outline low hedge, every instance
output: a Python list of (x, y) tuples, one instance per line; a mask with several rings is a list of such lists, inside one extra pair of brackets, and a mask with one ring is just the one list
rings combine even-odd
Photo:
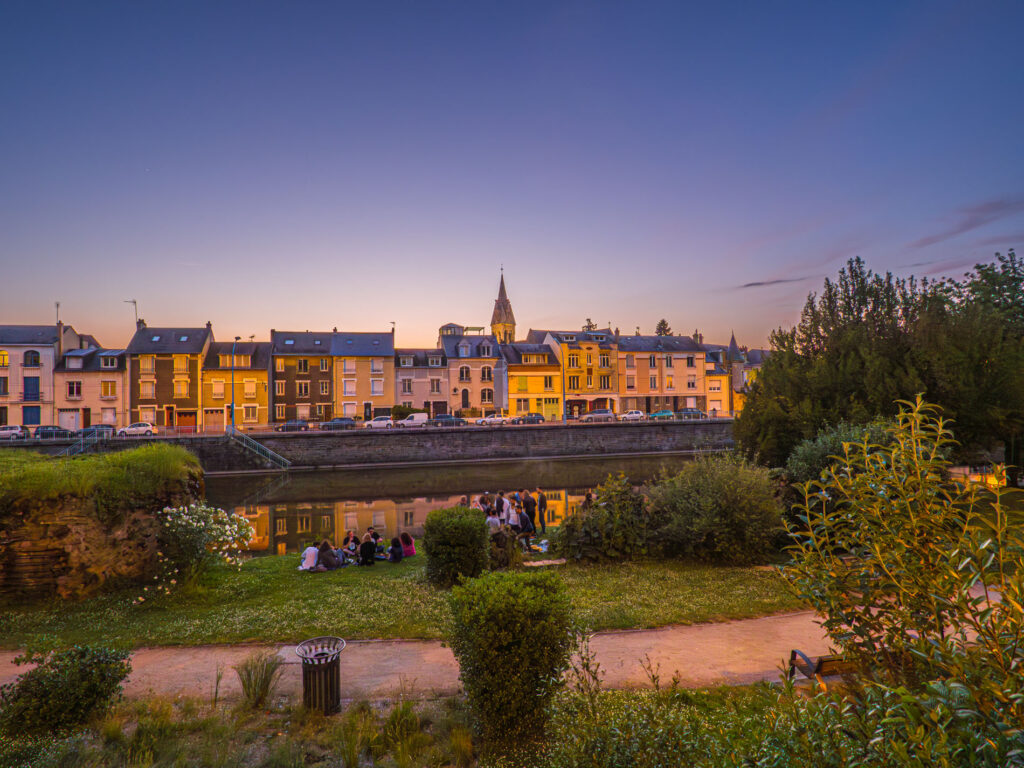
[(426, 571), (428, 579), (439, 586), (449, 587), (458, 582), (460, 578), (473, 578), (484, 572), (488, 567), (490, 545), (487, 526), (482, 511), (457, 506), (431, 511), (425, 521), (422, 543), (427, 560)]

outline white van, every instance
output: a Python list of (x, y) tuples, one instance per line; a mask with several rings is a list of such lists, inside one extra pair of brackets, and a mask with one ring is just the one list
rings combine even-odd
[(394, 422), (396, 427), (425, 427), (430, 417), (428, 413), (411, 413), (406, 418)]

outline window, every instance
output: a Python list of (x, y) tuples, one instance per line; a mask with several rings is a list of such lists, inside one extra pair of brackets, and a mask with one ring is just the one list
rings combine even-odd
[(665, 363), (665, 367), (669, 368), (673, 368), (673, 357), (670, 355), (665, 355), (664, 361)]
[(721, 382), (717, 380), (712, 380), (709, 384), (708, 388), (710, 392), (721, 392)]
[(379, 396), (384, 394), (384, 383), (383, 379), (371, 379), (371, 396)]
[(382, 373), (384, 368), (384, 362), (382, 358), (372, 358), (370, 368), (372, 373)]
[(145, 399), (155, 399), (155, 382), (149, 381), (142, 381), (140, 384), (140, 398)]
[(100, 397), (104, 399), (109, 398), (115, 398), (117, 395), (117, 382), (115, 381), (106, 380), (101, 382)]
[(327, 372), (329, 368), (329, 360), (326, 358), (321, 358), (319, 362), (319, 367), (321, 372)]
[(186, 373), (188, 370), (188, 355), (173, 355), (173, 369), (175, 373)]
[(81, 357), (70, 357), (70, 356), (66, 358), (66, 367), (70, 370), (78, 369), (78, 370), (82, 369), (83, 365), (83, 361)]
[(569, 368), (579, 368), (579, 359), (578, 354), (574, 353), (568, 356), (568, 364), (567, 364)]
[(404, 407), (410, 408), (414, 407), (412, 405), (412, 401), (402, 401), (401, 405)]
[(666, 379), (666, 388), (670, 390), (674, 389), (674, 385), (673, 376), (669, 375)]
[(599, 387), (602, 389), (610, 389), (610, 376), (606, 375), (601, 375), (599, 378)]
[(649, 357), (649, 367), (653, 368), (657, 366), (656, 355), (652, 354)]
[(316, 412), (318, 419), (324, 419), (327, 412), (328, 404), (320, 403), (316, 405)]
[(66, 381), (67, 389), (67, 399), (81, 399), (82, 395), (82, 387), (80, 381)]
[(243, 396), (246, 398), (255, 398), (257, 390), (257, 382), (254, 380), (244, 380), (244, 389)]
[(309, 363), (308, 359), (301, 358), (297, 360), (297, 371), (300, 373), (308, 373), (309, 367)]
[(687, 356), (686, 361), (686, 367), (691, 368), (695, 368), (695, 360), (694, 356)]
[(275, 521), (275, 533), (278, 535), (285, 535), (287, 532), (287, 518), (277, 518)]
[(156, 409), (152, 407), (141, 407), (139, 410), (139, 415), (140, 421), (152, 424), (156, 424)]
[(592, 354), (588, 352), (586, 355), (586, 364), (589, 366), (593, 365), (592, 364)]
[(300, 419), (305, 420), (309, 418), (310, 408), (310, 404), (296, 404), (296, 418)]
[(441, 356), (429, 356), (428, 359), (428, 365), (432, 367), (437, 367), (441, 365)]
[(718, 412), (722, 410), (722, 404), (720, 400), (712, 400), (708, 402), (710, 406), (709, 410), (713, 416)]
[(605, 336), (602, 334), (598, 334), (593, 336), (594, 340), (599, 341), (597, 342), (602, 342), (605, 340)]
[(356, 361), (353, 359), (345, 359), (343, 362), (343, 372), (347, 374), (354, 374), (356, 371)]
[(435, 378), (430, 380), (430, 394), (437, 394), (441, 393), (441, 379)]
[(27, 350), (23, 356), (23, 367), (40, 367), (40, 356), (38, 351), (32, 350)]
[(685, 403), (687, 408), (696, 408), (697, 406), (696, 397), (685, 397)]
[(400, 356), (400, 367), (411, 367), (413, 364), (413, 356)]
[(0, 350), (0, 367), (9, 367), (9, 353), (5, 350)]
[(105, 424), (116, 425), (116, 408), (103, 408), (101, 411), (101, 423)]
[(0, 396), (5, 396), (9, 395), (9, 386), (8, 377), (4, 376), (5, 377), (0, 377)]
[(626, 376), (626, 390), (633, 390), (636, 388), (635, 383), (635, 376)]
[(553, 376), (543, 376), (543, 386), (545, 390), (553, 390)]
[(574, 334), (567, 334), (563, 336), (563, 340), (567, 342), (574, 342), (576, 338)]
[(493, 389), (481, 389), (481, 404), (488, 404), (493, 403)]
[(635, 366), (635, 359), (633, 355), (629, 354), (630, 355), (626, 355), (625, 364), (627, 369), (633, 369)]
[(186, 335), (180, 335), (179, 338), (179, 342), (187, 342), (189, 337)]
[(285, 419), (285, 404), (275, 404), (275, 419), (280, 420)]
[(41, 406), (22, 406), (22, 424), (26, 426), (35, 426), (40, 424), (41, 414)]
[(140, 371), (143, 373), (155, 373), (155, 356), (149, 355), (144, 355), (140, 357)]
[(117, 367), (118, 361), (116, 357), (110, 356), (105, 356), (100, 358), (100, 367), (107, 369), (113, 369)]
[(488, 382), (493, 381), (493, 369), (489, 366), (483, 366), (481, 370), (481, 381)]
[(573, 375), (568, 377), (568, 388), (572, 390), (579, 390), (579, 385), (580, 379), (578, 375)]
[(275, 396), (284, 396), (285, 392), (285, 381), (279, 380), (275, 382)]
[(401, 381), (401, 394), (412, 394), (412, 379), (407, 378), (403, 378)]
[(587, 388), (593, 388), (593, 378), (592, 374), (588, 374), (586, 378), (586, 384)]
[(517, 376), (517, 392), (528, 392), (528, 376)]
[(529, 412), (529, 404), (530, 402), (528, 398), (523, 399), (516, 399), (516, 406), (517, 412)]
[(185, 398), (189, 397), (189, 381), (186, 379), (178, 379), (174, 381), (174, 398)]
[(224, 380), (214, 380), (212, 383), (211, 397), (215, 399), (224, 399)]
[(653, 389), (657, 389), (658, 385), (657, 380), (657, 376), (649, 376), (649, 388), (653, 390)]
[(609, 367), (610, 363), (609, 362), (609, 355), (605, 353), (601, 353), (599, 357), (599, 366), (605, 368)]
[(285, 369), (285, 362), (283, 358), (277, 357), (275, 360), (275, 371), (279, 373), (283, 373)]
[(492, 353), (492, 347), (488, 344), (482, 344), (479, 349), (480, 356), (485, 357), (489, 357)]
[(356, 395), (356, 380), (352, 379), (345, 379), (343, 382), (343, 394), (347, 396), (352, 396)]
[(687, 375), (687, 389), (696, 389), (697, 385), (696, 384), (696, 375)]
[(467, 382), (471, 380), (470, 369), (468, 366), (461, 366), (459, 370), (459, 382)]
[(297, 391), (297, 397), (309, 397), (309, 381), (296, 381)]
[(320, 381), (320, 395), (325, 396), (330, 395), (330, 383), (326, 381)]
[(255, 405), (243, 405), (243, 421), (252, 423), (257, 421), (258, 417), (258, 407)]

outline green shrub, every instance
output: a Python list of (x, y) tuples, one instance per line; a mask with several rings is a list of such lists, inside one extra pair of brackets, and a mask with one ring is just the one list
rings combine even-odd
[(575, 561), (621, 560), (649, 554), (650, 522), (643, 496), (634, 490), (625, 475), (621, 474), (616, 477), (609, 475), (606, 481), (595, 489), (595, 500), (593, 504), (584, 504), (572, 511), (562, 522), (557, 536), (553, 537), (553, 547), (558, 554)]
[(239, 678), (245, 704), (249, 709), (256, 709), (264, 707), (271, 699), (282, 671), (283, 662), (278, 654), (271, 651), (263, 651), (253, 653), (234, 668)]
[(158, 535), (159, 557), (166, 579), (193, 580), (212, 564), (225, 560), (233, 564), (239, 564), (240, 552), (254, 536), (254, 528), (244, 517), (201, 503), (195, 503), (185, 507), (164, 509), (158, 514), (160, 529)]
[(887, 439), (886, 424), (881, 422), (856, 425), (845, 422), (841, 422), (834, 426), (823, 429), (816, 437), (802, 441), (794, 448), (786, 462), (786, 471), (791, 482), (802, 483), (818, 479), (823, 471), (833, 462), (834, 458), (844, 454), (843, 443), (858, 443), (866, 439), (869, 443), (880, 444)]
[(647, 488), (651, 518), (659, 526), (655, 535), (661, 550), (667, 555), (715, 563), (742, 564), (763, 562), (773, 549), (773, 543), (782, 526), (782, 509), (775, 495), (776, 487), (767, 470), (756, 466), (736, 455), (710, 455), (695, 460), (676, 475), (661, 478)]
[(475, 726), (485, 742), (510, 744), (538, 736), (544, 725), (548, 703), (561, 684), (573, 639), (569, 600), (552, 573), (508, 573), (492, 572), (453, 588), (450, 599), (453, 615), (449, 641), (460, 666), (460, 675)]
[(394, 405), (391, 410), (391, 418), (397, 421), (405, 418), (413, 413), (426, 413), (426, 410), (402, 405)]
[(83, 724), (91, 715), (104, 712), (122, 691), (121, 683), (130, 672), (129, 652), (91, 646), (75, 646), (69, 649), (40, 655), (28, 654), (18, 659), (18, 663), (39, 663), (35, 668), (20, 676), (15, 682), (0, 686), (0, 733), (33, 735), (64, 731)]
[(488, 565), (490, 547), (487, 524), (481, 511), (460, 506), (431, 511), (424, 523), (423, 548), (427, 558), (426, 572), (429, 580), (438, 585), (448, 587), (458, 582), (459, 578), (473, 578), (485, 571)]

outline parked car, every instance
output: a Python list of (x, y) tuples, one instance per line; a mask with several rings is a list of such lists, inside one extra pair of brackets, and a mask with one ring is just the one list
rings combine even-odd
[(28, 428), (20, 425), (5, 425), (0, 427), (0, 440), (13, 440), (26, 439), (30, 436)]
[(685, 420), (704, 419), (708, 418), (706, 413), (698, 409), (684, 409), (676, 412), (676, 418)]
[(649, 414), (648, 419), (651, 420), (671, 420), (675, 418), (675, 414), (673, 411), (665, 409), (666, 410), (660, 410)]
[(510, 423), (519, 425), (538, 424), (544, 423), (545, 419), (543, 415), (539, 413), (526, 413), (528, 414), (523, 414), (512, 419)]
[(609, 409), (597, 409), (581, 415), (579, 421), (584, 423), (601, 422), (613, 422), (617, 421), (616, 414)]
[(364, 428), (369, 429), (390, 429), (395, 425), (390, 416), (378, 416), (373, 419), (365, 423)]
[(156, 427), (150, 423), (142, 422), (134, 423), (122, 428), (117, 431), (117, 436), (150, 436), (157, 433)]
[(74, 431), (66, 429), (62, 427), (51, 425), (43, 425), (35, 428), (33, 437), (37, 439), (59, 439), (74, 437)]
[(467, 422), (465, 419), (448, 414), (439, 414), (427, 421), (426, 426), (431, 427), (444, 427), (467, 426)]
[(307, 421), (300, 419), (293, 419), (285, 422), (275, 427), (275, 432), (294, 432), (309, 431), (309, 425)]
[(419, 413), (411, 413), (405, 418), (394, 422), (395, 427), (425, 427), (430, 417), (427, 413), (417, 412)]
[(113, 425), (105, 424), (98, 424), (93, 426), (85, 427), (77, 432), (77, 437), (84, 439), (105, 439), (115, 437), (115, 429)]
[(498, 414), (493, 414), (477, 419), (475, 423), (478, 425), (487, 426), (492, 426), (496, 425), (499, 426), (507, 424), (510, 421), (508, 417)]
[(630, 410), (620, 415), (619, 420), (624, 421), (641, 421), (646, 418), (644, 413), (639, 410)]
[(349, 417), (335, 417), (319, 425), (319, 430), (331, 431), (355, 429), (356, 425), (355, 420)]

